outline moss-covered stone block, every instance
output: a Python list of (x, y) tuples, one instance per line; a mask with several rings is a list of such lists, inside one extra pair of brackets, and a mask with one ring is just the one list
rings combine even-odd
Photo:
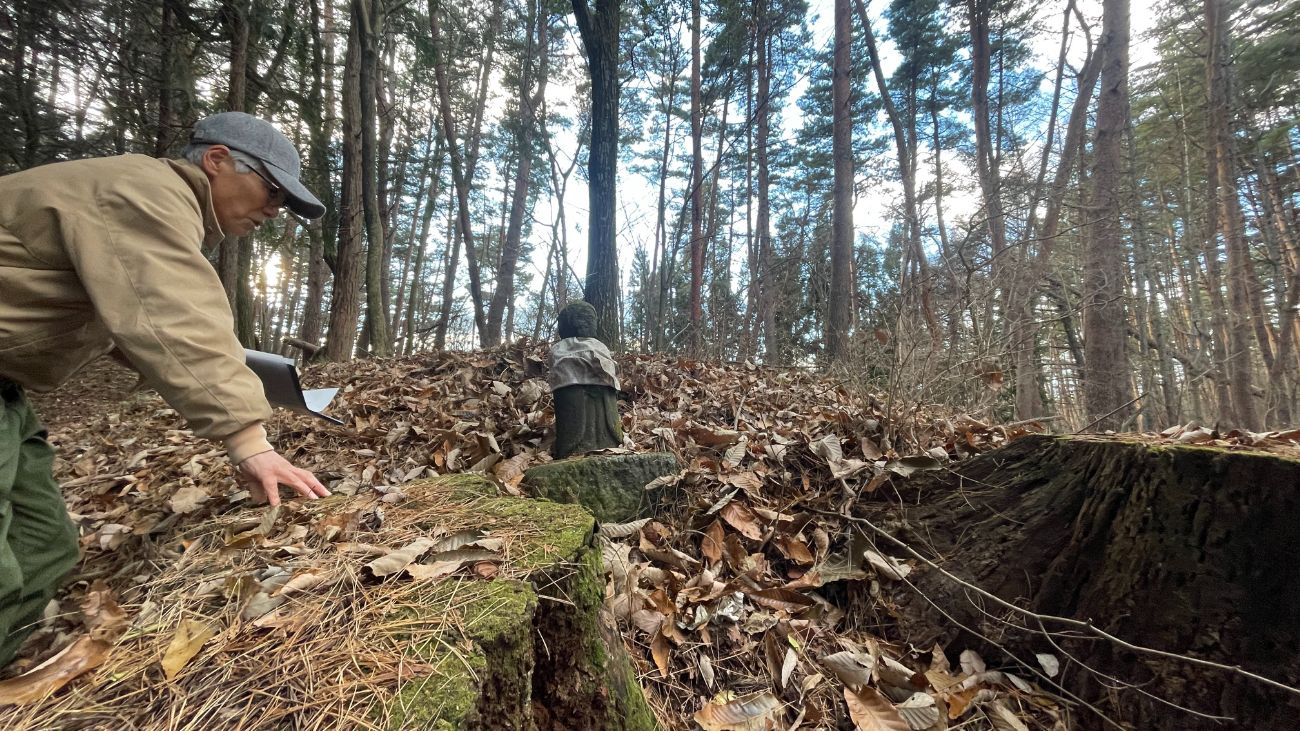
[(679, 472), (680, 464), (674, 455), (666, 453), (643, 453), (626, 455), (600, 455), (565, 459), (534, 467), (525, 472), (524, 484), (532, 495), (554, 501), (582, 505), (602, 523), (619, 523), (650, 515), (657, 509), (660, 490), (646, 490), (645, 486), (656, 479)]

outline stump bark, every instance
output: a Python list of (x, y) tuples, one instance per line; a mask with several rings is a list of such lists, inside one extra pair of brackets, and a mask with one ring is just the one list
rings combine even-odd
[[(1275, 455), (1096, 438), (1028, 437), (949, 472), (914, 478), (905, 489), (919, 492), (902, 512), (869, 509), (874, 522), (889, 521), (894, 534), (959, 577), (1033, 612), (1081, 619), (1131, 643), (1244, 668), (1293, 687), (1300, 686), (1300, 566), (1293, 554), (1300, 541), (1300, 461)], [(1233, 673), (1134, 652), (1099, 638), (1056, 640), (1078, 662), (1072, 662), (1041, 635), (1012, 627), (1033, 622), (980, 599), (938, 572), (923, 567), (910, 577), (917, 590), (894, 584), (899, 620), (907, 640), (916, 646), (982, 647), (990, 661), (1001, 654), (990, 644), (956, 628), (952, 619), (1032, 659), (1032, 651), (1058, 655), (1064, 684), (1117, 719), (1141, 729), (1294, 729), (1300, 716), (1300, 698)], [(1149, 696), (1130, 689), (1114, 691), (1079, 663), (1142, 688)], [(1173, 708), (1152, 696), (1207, 714), (1233, 718), (1219, 723)], [(1080, 728), (1101, 728), (1098, 716), (1084, 712), (1077, 717)]]

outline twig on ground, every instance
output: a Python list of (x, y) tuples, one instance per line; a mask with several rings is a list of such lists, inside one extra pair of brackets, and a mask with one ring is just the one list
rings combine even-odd
[[(1234, 674), (1300, 697), (1300, 688), (1296, 688), (1235, 666), (1134, 644), (1113, 635), (1095, 626), (1092, 622), (1038, 613), (1022, 608), (954, 575), (914, 550), (909, 545), (880, 528), (867, 519), (853, 516), (841, 516), (850, 521), (862, 524), (947, 578), (1005, 608), (1038, 621), (1057, 623), (1080, 629), (1132, 652), (1165, 658)], [(831, 515), (837, 514), (815, 509), (815, 512)]]

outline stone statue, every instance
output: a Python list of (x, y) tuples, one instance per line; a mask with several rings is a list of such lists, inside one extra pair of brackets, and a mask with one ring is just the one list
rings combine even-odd
[(555, 442), (551, 453), (557, 459), (605, 448), (621, 446), (623, 438), (617, 407), (617, 393), (619, 386), (614, 362), (606, 345), (595, 338), (596, 314), (594, 307), (587, 302), (578, 301), (569, 304), (560, 312), (558, 320), (559, 340), (550, 348), (548, 381), (553, 392), (555, 409)]

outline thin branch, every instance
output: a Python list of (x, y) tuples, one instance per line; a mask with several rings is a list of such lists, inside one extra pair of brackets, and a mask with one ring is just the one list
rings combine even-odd
[(867, 519), (814, 509), (814, 512), (840, 517), (866, 526), (930, 568), (951, 581), (1005, 608), (1041, 622), (1052, 622), (1082, 630), (1132, 652), (1160, 657), (1233, 674), (1287, 693), (1300, 697), (1300, 688), (1296, 688), (1235, 666), (1134, 644), (1113, 635), (1095, 626), (1092, 622), (1034, 612), (1015, 605), (949, 572), (913, 549), (909, 545), (880, 528)]

